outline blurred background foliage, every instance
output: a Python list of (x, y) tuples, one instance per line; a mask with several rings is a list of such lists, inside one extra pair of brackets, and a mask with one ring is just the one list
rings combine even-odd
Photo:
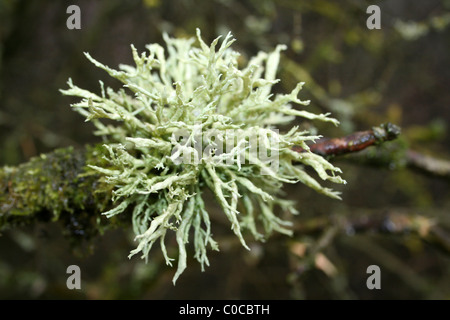
[[(218, 212), (213, 230), (219, 240), (221, 252), (210, 254), (210, 266), (203, 273), (196, 262), (188, 261), (189, 267), (174, 287), (171, 281), (175, 269), (166, 266), (158, 249), (147, 264), (137, 258), (127, 259), (128, 252), (135, 246), (131, 230), (115, 229), (74, 249), (64, 234), (64, 229), (77, 227), (54, 223), (37, 225), (3, 231), (0, 236), (0, 298), (46, 299), (50, 298), (109, 299), (450, 299), (450, 215), (449, 181), (410, 170), (404, 163), (404, 151), (412, 149), (437, 158), (450, 159), (448, 127), (450, 116), (450, 0), (411, 1), (300, 0), (212, 0), (48, 1), (0, 0), (0, 165), (17, 165), (35, 156), (58, 148), (99, 142), (91, 133), (92, 127), (68, 107), (73, 100), (60, 94), (58, 89), (65, 88), (69, 76), (81, 87), (99, 91), (98, 80), (102, 79), (106, 85), (117, 88), (118, 84), (88, 62), (82, 52), (87, 51), (96, 59), (112, 67), (122, 63), (132, 64), (130, 43), (143, 52), (146, 43), (162, 42), (162, 31), (176, 37), (193, 36), (198, 26), (207, 42), (230, 31), (237, 40), (233, 47), (242, 53), (242, 63), (260, 50), (270, 51), (279, 43), (286, 43), (289, 49), (284, 52), (278, 77), (282, 79), (276, 90), (289, 93), (300, 80), (306, 82), (300, 98), (313, 100), (310, 109), (315, 112), (331, 112), (342, 124), (337, 128), (320, 124), (320, 133), (329, 136), (340, 136), (389, 121), (403, 128), (401, 139), (362, 152), (357, 155), (333, 159), (343, 170), (347, 185), (340, 188), (344, 201), (336, 201), (317, 194), (300, 184), (286, 187), (286, 197), (297, 200), (300, 214), (294, 217), (295, 234), (292, 238), (274, 234), (266, 243), (252, 243), (250, 253), (239, 245)], [(66, 287), (66, 267), (72, 264), (80, 265), (82, 273), (82, 290), (69, 291)], [(373, 264), (380, 266), (382, 277), (381, 290), (367, 290), (367, 267)], [(366, 8), (373, 3), (381, 7), (381, 30), (368, 30)], [(68, 30), (66, 8), (75, 3), (81, 8), (81, 30)]]

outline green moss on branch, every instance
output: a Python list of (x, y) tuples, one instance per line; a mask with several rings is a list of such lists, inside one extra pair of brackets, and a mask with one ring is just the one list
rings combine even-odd
[(105, 225), (106, 220), (100, 214), (111, 206), (111, 187), (105, 183), (100, 174), (87, 167), (85, 163), (102, 163), (99, 147), (87, 147), (77, 150), (69, 147), (36, 157), (17, 167), (5, 167), (0, 170), (0, 230), (19, 225), (29, 224), (38, 221), (54, 221), (61, 220), (71, 235), (85, 238), (97, 233), (101, 225)]

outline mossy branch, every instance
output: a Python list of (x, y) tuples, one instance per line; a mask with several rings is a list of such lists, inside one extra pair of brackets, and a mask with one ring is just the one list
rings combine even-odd
[[(73, 235), (92, 233), (100, 224), (100, 219), (105, 223), (109, 222), (101, 214), (109, 209), (113, 208), (111, 184), (106, 183), (102, 174), (86, 165), (104, 165), (102, 146), (87, 146), (81, 149), (68, 148), (58, 149), (53, 152), (33, 158), (28, 162), (15, 167), (4, 167), (0, 169), (0, 229), (40, 221), (56, 221), (61, 218), (65, 220), (75, 216), (79, 221), (82, 216), (84, 224), (78, 227), (85, 227), (92, 231), (79, 229)], [(390, 124), (378, 126), (371, 130), (357, 132), (341, 138), (323, 139), (314, 144), (310, 145), (310, 150), (315, 153), (326, 156), (336, 156), (363, 150), (369, 146), (394, 139), (399, 133), (399, 128)], [(303, 152), (302, 148), (295, 146), (293, 150)], [(392, 127), (396, 133), (392, 134)], [(375, 135), (374, 131), (380, 133)]]
[(96, 235), (107, 219), (102, 218), (101, 213), (111, 206), (111, 187), (106, 183), (99, 173), (88, 168), (85, 163), (100, 163), (104, 161), (97, 147), (88, 146), (82, 149), (65, 148), (33, 158), (28, 162), (15, 167), (3, 167), (0, 171), (0, 230), (20, 225), (32, 224), (38, 221), (44, 222), (61, 220), (66, 222), (71, 236), (85, 238)]
[[(107, 218), (101, 214), (113, 207), (111, 186), (105, 182), (103, 176), (96, 171), (89, 168), (86, 163), (103, 165), (101, 146), (87, 146), (81, 149), (68, 148), (58, 149), (53, 152), (33, 158), (28, 162), (15, 167), (6, 167), (0, 168), (0, 230), (6, 229), (37, 222), (62, 221), (64, 225), (69, 226), (68, 233), (72, 240), (85, 239), (96, 235), (106, 226), (115, 221)], [(374, 136), (374, 132), (381, 132), (379, 128), (392, 127), (392, 125), (382, 125), (371, 130), (357, 132), (341, 138), (324, 139), (310, 146), (311, 151), (327, 156), (338, 156), (363, 150), (370, 146), (395, 139), (398, 135), (384, 134)], [(407, 148), (403, 154), (402, 161), (396, 153), (396, 163), (403, 162), (408, 168), (417, 169), (414, 165), (417, 161), (417, 154)], [(449, 177), (446, 173), (442, 174), (440, 167), (422, 165), (419, 170), (427, 175), (442, 177)], [(388, 166), (387, 156), (384, 152), (381, 158), (377, 160), (372, 157), (369, 162)], [(448, 165), (447, 161), (426, 157), (427, 163), (440, 164)], [(307, 224), (314, 225), (317, 231), (323, 230), (331, 221), (323, 222), (323, 225)], [(307, 231), (302, 228), (294, 227), (295, 232), (308, 233), (314, 230)], [(302, 148), (294, 147), (295, 151), (302, 152)], [(399, 133), (398, 127), (395, 131)]]

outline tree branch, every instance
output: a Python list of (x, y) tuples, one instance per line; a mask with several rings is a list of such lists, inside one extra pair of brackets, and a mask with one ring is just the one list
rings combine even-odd
[(412, 150), (407, 150), (406, 155), (407, 165), (411, 168), (430, 175), (450, 180), (450, 161), (439, 159), (426, 155), (420, 153)]
[[(310, 146), (310, 151), (323, 156), (337, 156), (362, 150), (372, 145), (377, 144), (397, 138), (401, 131), (399, 127), (390, 123), (380, 125), (379, 127), (373, 127), (372, 130), (357, 132), (341, 138), (324, 139)], [(298, 152), (306, 152), (303, 148), (297, 146), (292, 149)]]
[(370, 210), (360, 210), (347, 217), (339, 217), (338, 219), (319, 217), (310, 219), (307, 221), (297, 221), (293, 228), (295, 234), (303, 236), (316, 236), (333, 227), (338, 227), (340, 233), (351, 235), (354, 234), (373, 233), (392, 234), (401, 235), (414, 234), (424, 241), (445, 253), (450, 254), (450, 235), (448, 229), (433, 218), (417, 213), (413, 210), (402, 208), (392, 208), (384, 211)]
[[(101, 175), (89, 168), (87, 164), (96, 165), (102, 167), (106, 166), (102, 157), (101, 146), (88, 146), (78, 151), (72, 148), (60, 149), (33, 159), (17, 167), (5, 167), (0, 169), (0, 229), (11, 226), (39, 221), (62, 220), (72, 231), (73, 235), (87, 236), (91, 233), (96, 233), (98, 228), (106, 221), (98, 221), (105, 218), (100, 214), (112, 207), (112, 189), (103, 179)], [(375, 144), (394, 139), (400, 132), (399, 128), (391, 124), (385, 124), (368, 131), (358, 132), (342, 138), (327, 139), (310, 146), (311, 151), (326, 156), (333, 156), (358, 151)], [(306, 151), (298, 147), (293, 148), (300, 153)]]
[(96, 147), (87, 147), (76, 151), (72, 148), (58, 149), (53, 152), (33, 158), (28, 162), (16, 167), (5, 167), (0, 170), (0, 230), (8, 227), (33, 223), (37, 221), (52, 221), (61, 220), (72, 238), (87, 238), (96, 234), (106, 221), (100, 214), (111, 206), (111, 187), (106, 184), (101, 176), (88, 168), (85, 163), (98, 164), (102, 162), (101, 151)]

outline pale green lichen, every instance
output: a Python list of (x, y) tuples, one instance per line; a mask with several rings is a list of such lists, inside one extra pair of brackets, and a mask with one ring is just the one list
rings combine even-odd
[[(105, 137), (105, 157), (109, 163), (108, 167), (91, 167), (106, 176), (107, 181), (115, 186), (114, 196), (117, 206), (104, 214), (109, 217), (122, 213), (129, 207), (133, 210), (133, 227), (139, 246), (130, 252), (130, 257), (140, 252), (146, 260), (152, 247), (157, 241), (169, 266), (172, 260), (165, 245), (165, 238), (169, 231), (175, 232), (178, 248), (178, 267), (173, 279), (174, 283), (186, 267), (187, 255), (186, 245), (193, 236), (195, 257), (203, 267), (208, 264), (207, 247), (218, 251), (218, 245), (212, 237), (210, 216), (205, 207), (202, 192), (206, 187), (212, 191), (231, 224), (231, 228), (244, 247), (248, 248), (242, 232), (247, 229), (257, 240), (262, 240), (273, 231), (289, 234), (291, 222), (282, 220), (275, 212), (296, 212), (293, 202), (281, 198), (280, 191), (283, 183), (302, 183), (333, 198), (339, 198), (338, 193), (322, 186), (304, 170), (304, 166), (311, 166), (321, 179), (339, 183), (346, 183), (337, 173), (342, 172), (319, 155), (308, 152), (299, 153), (292, 150), (294, 144), (308, 150), (307, 142), (320, 138), (294, 127), (287, 133), (279, 133), (277, 126), (288, 124), (297, 116), (313, 120), (329, 121), (337, 125), (338, 121), (325, 114), (318, 115), (293, 108), (292, 104), (306, 106), (310, 101), (302, 101), (297, 97), (303, 83), (299, 83), (291, 93), (272, 95), (272, 86), (278, 82), (276, 75), (281, 51), (286, 48), (280, 44), (272, 53), (261, 52), (250, 60), (245, 68), (240, 69), (238, 65), (239, 54), (229, 47), (234, 41), (229, 33), (218, 47), (219, 37), (209, 46), (205, 44), (197, 29), (197, 39), (174, 39), (164, 35), (167, 51), (158, 44), (147, 45), (148, 54), (139, 55), (133, 45), (132, 50), (136, 66), (120, 65), (116, 71), (98, 62), (86, 53), (88, 59), (124, 84), (124, 88), (116, 92), (110, 88), (105, 89), (101, 81), (101, 96), (74, 86), (69, 78), (69, 90), (62, 90), (63, 94), (81, 97), (82, 101), (71, 106), (97, 127), (95, 134)], [(250, 141), (258, 141), (258, 147), (252, 151)], [(106, 124), (99, 119), (109, 119), (119, 122)], [(230, 141), (232, 146), (223, 151), (224, 144)]]

